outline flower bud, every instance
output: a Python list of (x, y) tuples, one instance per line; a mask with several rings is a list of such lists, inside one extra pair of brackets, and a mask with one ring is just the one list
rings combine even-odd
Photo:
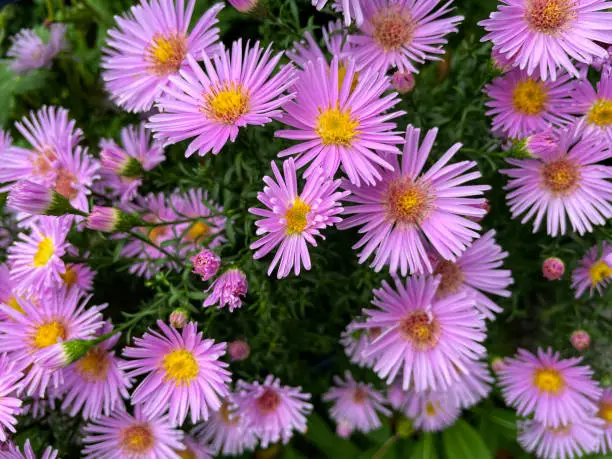
[(258, 6), (260, 0), (228, 0), (233, 7), (240, 12), (245, 13), (249, 13), (254, 11)]
[(67, 214), (72, 214), (83, 215), (83, 213), (72, 206), (67, 198), (63, 196), (54, 190), (26, 179), (13, 186), (10, 191), (8, 198), (8, 206), (14, 210), (34, 215), (44, 215), (59, 216)]
[(213, 277), (217, 272), (221, 263), (221, 259), (213, 252), (207, 249), (203, 249), (195, 256), (189, 260), (194, 264), (193, 272), (201, 276), (203, 281), (205, 281)]
[(397, 91), (401, 94), (405, 94), (411, 92), (415, 85), (415, 81), (414, 77), (410, 72), (406, 72), (396, 71), (393, 75), (391, 81), (394, 88)]
[(250, 353), (250, 346), (245, 341), (241, 340), (236, 340), (228, 344), (228, 353), (232, 361), (241, 361), (247, 359)]
[(561, 259), (554, 257), (549, 257), (543, 262), (542, 267), (542, 272), (544, 277), (549, 280), (557, 280), (561, 279), (564, 273), (565, 269), (564, 263)]
[(491, 367), (495, 373), (497, 373), (505, 368), (506, 364), (503, 358), (497, 357), (493, 359), (491, 363)]
[(107, 232), (120, 232), (129, 230), (135, 227), (144, 225), (144, 222), (136, 214), (127, 214), (115, 208), (99, 206), (94, 206), (91, 213), (88, 217), (86, 223), (87, 228), (98, 231)]
[(572, 345), (575, 349), (579, 351), (583, 351), (589, 348), (591, 339), (589, 333), (584, 330), (577, 330), (572, 333), (570, 337), (570, 341)]
[(141, 176), (143, 172), (143, 168), (140, 162), (135, 158), (129, 155), (123, 150), (115, 146), (107, 146), (102, 151), (100, 155), (102, 166), (108, 169), (118, 175), (126, 177), (137, 177)]
[(57, 343), (47, 347), (40, 351), (38, 362), (44, 367), (53, 370), (57, 370), (67, 366), (85, 356), (89, 350), (99, 343), (99, 340), (91, 340), (76, 339)]
[(189, 319), (189, 315), (188, 311), (182, 308), (177, 308), (170, 314), (169, 319), (171, 325), (176, 328), (179, 329), (183, 328)]

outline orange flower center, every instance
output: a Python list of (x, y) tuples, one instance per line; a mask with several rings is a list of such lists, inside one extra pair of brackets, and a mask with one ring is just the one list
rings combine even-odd
[(373, 37), (376, 43), (386, 52), (399, 50), (402, 46), (408, 45), (413, 41), (416, 25), (409, 12), (403, 12), (398, 8), (391, 7), (383, 10), (373, 19), (372, 23), (374, 27)]
[(576, 17), (575, 6), (575, 1), (571, 0), (528, 0), (525, 16), (527, 23), (534, 30), (546, 34), (553, 35), (564, 29), (568, 22)]
[(78, 190), (75, 188), (76, 180), (75, 176), (65, 169), (61, 168), (57, 171), (57, 175), (55, 187), (55, 191), (70, 200), (74, 199), (78, 194)]
[(121, 430), (119, 434), (119, 441), (122, 453), (128, 456), (135, 455), (133, 456), (145, 457), (143, 455), (151, 451), (154, 445), (154, 436), (150, 428), (146, 423), (132, 425)]
[(449, 295), (457, 293), (463, 284), (465, 279), (465, 275), (458, 264), (445, 260), (441, 260), (437, 265), (433, 273), (441, 276), (440, 283), (437, 292), (437, 296), (440, 298), (444, 298)]
[(165, 36), (158, 33), (153, 38), (147, 49), (145, 58), (150, 64), (149, 71), (155, 75), (160, 76), (166, 76), (178, 72), (187, 53), (187, 40), (185, 36), (181, 34), (173, 34)]
[(108, 354), (104, 349), (92, 348), (87, 354), (76, 363), (76, 369), (86, 381), (90, 382), (105, 381), (110, 363)]
[(403, 339), (411, 343), (417, 350), (422, 351), (428, 350), (434, 348), (437, 344), (441, 336), (441, 332), (439, 323), (425, 311), (420, 310), (411, 312), (401, 320), (399, 328), (400, 334)]
[(387, 192), (387, 212), (390, 219), (396, 222), (408, 224), (418, 224), (423, 221), (430, 211), (433, 198), (427, 187), (422, 184), (413, 182), (409, 179), (401, 179), (391, 183)]
[(580, 170), (574, 163), (566, 159), (560, 159), (544, 164), (541, 168), (541, 174), (543, 185), (545, 188), (555, 194), (565, 195), (575, 190), (579, 184), (580, 176)]

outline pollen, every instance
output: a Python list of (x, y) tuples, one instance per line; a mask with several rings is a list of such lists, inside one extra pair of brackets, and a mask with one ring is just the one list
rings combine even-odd
[(277, 392), (270, 388), (266, 388), (262, 394), (256, 399), (256, 404), (260, 411), (265, 414), (269, 414), (275, 411), (278, 407), (280, 405), (281, 399)]
[(437, 298), (443, 298), (453, 294), (458, 293), (465, 280), (465, 275), (459, 265), (447, 260), (441, 260), (437, 265), (433, 274), (441, 276), (440, 283), (437, 292)]
[(60, 323), (56, 321), (52, 321), (38, 326), (33, 338), (32, 344), (39, 349), (45, 348), (52, 345), (65, 340), (67, 335), (65, 327)]
[(575, 4), (575, 0), (528, 0), (525, 16), (528, 25), (535, 31), (550, 35), (554, 35), (563, 30), (569, 22), (576, 17)]
[(359, 122), (352, 117), (351, 111), (342, 111), (337, 108), (331, 108), (321, 112), (317, 118), (317, 124), (315, 130), (324, 145), (350, 146), (354, 138), (358, 133)]
[(76, 371), (81, 374), (84, 380), (91, 382), (103, 381), (106, 379), (109, 366), (110, 363), (108, 353), (102, 349), (94, 348), (89, 350), (87, 354), (76, 363)]
[(163, 359), (162, 366), (166, 373), (164, 379), (166, 381), (174, 381), (177, 386), (183, 383), (189, 384), (196, 378), (199, 373), (199, 366), (193, 354), (189, 351), (185, 349), (177, 349), (167, 354)]
[(550, 393), (557, 394), (565, 387), (565, 383), (561, 374), (557, 370), (550, 368), (544, 368), (536, 370), (534, 378), (534, 385), (542, 392), (546, 392)]
[(529, 78), (525, 78), (518, 82), (515, 87), (512, 94), (512, 105), (516, 111), (524, 115), (539, 115), (544, 111), (549, 98), (548, 93), (543, 83)]
[(612, 402), (601, 402), (599, 406), (599, 410), (598, 411), (597, 416), (605, 421), (606, 421), (607, 425), (612, 425)]
[(197, 243), (209, 234), (211, 229), (209, 226), (201, 222), (197, 222), (191, 226), (188, 231), (186, 236), (187, 240)]
[(242, 86), (231, 83), (204, 96), (205, 104), (202, 111), (208, 115), (211, 119), (223, 124), (232, 125), (241, 117), (247, 113), (249, 109), (249, 96), (246, 90)]
[(410, 45), (413, 41), (416, 25), (411, 15), (405, 12), (401, 12), (398, 8), (387, 8), (382, 11), (373, 19), (372, 23), (374, 28), (373, 37), (375, 42), (386, 52), (399, 50), (403, 46)]
[(42, 267), (47, 265), (54, 254), (55, 250), (55, 246), (52, 240), (48, 237), (44, 237), (38, 244), (36, 252), (33, 257), (33, 267)]
[(544, 188), (550, 191), (554, 194), (566, 195), (575, 190), (580, 181), (580, 169), (573, 163), (566, 159), (561, 159), (544, 164), (541, 169), (541, 175)]
[(77, 283), (78, 277), (76, 269), (72, 266), (68, 265), (66, 267), (66, 271), (60, 275), (63, 281), (66, 286), (71, 286)]
[(307, 204), (298, 197), (297, 197), (285, 215), (286, 225), (287, 225), (286, 234), (290, 235), (302, 233), (304, 231), (308, 224), (307, 216), (311, 209), (311, 206)]
[(419, 310), (410, 313), (401, 320), (399, 328), (400, 334), (405, 340), (411, 343), (417, 350), (422, 351), (430, 350), (436, 346), (440, 338), (441, 332), (439, 323), (429, 314), (425, 311)]
[(122, 454), (131, 457), (144, 457), (143, 455), (150, 452), (154, 445), (154, 436), (149, 426), (145, 423), (132, 425), (121, 430), (119, 434), (119, 441)]
[(64, 168), (60, 168), (57, 173), (55, 185), (55, 191), (70, 200), (71, 200), (77, 197), (78, 191), (75, 186), (77, 182), (75, 176)]
[(594, 287), (606, 279), (612, 277), (612, 267), (602, 260), (599, 260), (590, 267), (589, 272), (589, 276), (591, 281), (591, 285)]
[(149, 63), (149, 72), (158, 76), (165, 76), (178, 72), (184, 60), (187, 53), (187, 38), (182, 34), (176, 34), (165, 36), (157, 33), (147, 49), (145, 58)]
[(401, 179), (391, 183), (387, 192), (387, 209), (388, 217), (395, 222), (409, 224), (416, 224), (420, 223), (426, 218), (430, 211), (433, 198), (426, 185), (413, 182), (409, 179)]
[(608, 99), (601, 99), (594, 103), (588, 112), (587, 116), (587, 120), (589, 124), (594, 124), (600, 127), (604, 127), (612, 125), (612, 100)]

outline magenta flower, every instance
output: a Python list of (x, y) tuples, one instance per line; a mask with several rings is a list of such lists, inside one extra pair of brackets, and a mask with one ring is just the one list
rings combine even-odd
[[(293, 43), (294, 49), (285, 52), (292, 62), (302, 69), (306, 69), (308, 62), (316, 62), (320, 59), (327, 62), (327, 57), (309, 31), (304, 31), (304, 40)], [(339, 72), (340, 74), (347, 69), (342, 70), (345, 63), (348, 64), (343, 58), (346, 54), (349, 45), (346, 43), (347, 31), (343, 28), (341, 20), (330, 22), (321, 29), (326, 50), (330, 55), (339, 57), (341, 61)], [(352, 80), (356, 86), (357, 78), (356, 75)]]
[(258, 259), (270, 253), (273, 249), (278, 248), (268, 270), (269, 276), (278, 265), (277, 278), (287, 277), (293, 268), (295, 276), (299, 276), (302, 264), (306, 270), (310, 270), (311, 263), (307, 244), (317, 247), (316, 237), (324, 238), (320, 231), (341, 221), (338, 215), (343, 211), (339, 201), (349, 193), (336, 191), (342, 181), (329, 179), (321, 168), (309, 175), (301, 193), (298, 193), (296, 172), (294, 160), (291, 158), (283, 162), (283, 175), (279, 170), (275, 163), (271, 163), (274, 178), (265, 175), (263, 180), (266, 185), (263, 192), (258, 193), (258, 199), (268, 209), (250, 208), (249, 212), (263, 218), (256, 222), (257, 230), (256, 234), (263, 237), (250, 245), (250, 249), (255, 251), (253, 258)]
[(220, 408), (222, 398), (228, 394), (228, 384), (231, 380), (229, 371), (224, 369), (229, 365), (219, 360), (225, 353), (226, 343), (217, 344), (211, 339), (203, 339), (202, 333), (197, 331), (197, 324), (193, 322), (186, 325), (180, 332), (159, 320), (157, 324), (161, 332), (150, 330), (141, 337), (134, 340), (134, 347), (125, 347), (123, 355), (133, 360), (122, 363), (122, 368), (128, 370), (127, 377), (147, 376), (132, 393), (131, 398), (133, 404), (142, 404), (145, 414), (156, 415), (169, 409), (169, 421), (174, 425), (181, 425), (185, 420), (189, 410), (192, 423), (207, 419), (210, 411), (215, 411)]
[[(1, 453), (3, 458), (12, 459), (37, 459), (37, 457), (33, 450), (29, 439), (27, 439), (24, 445), (23, 450), (23, 454), (20, 450), (18, 446), (11, 442), (8, 442), (8, 450)], [(55, 449), (51, 446), (47, 446), (40, 457), (40, 459), (54, 459), (58, 458), (59, 451)]]
[(409, 125), (406, 132), (406, 143), (400, 160), (393, 158), (391, 162), (394, 172), (384, 172), (379, 183), (359, 188), (352, 185), (346, 187), (353, 193), (346, 200), (357, 204), (345, 208), (345, 214), (355, 214), (338, 225), (341, 229), (364, 225), (360, 232), (365, 234), (353, 248), (363, 248), (359, 256), (359, 262), (363, 263), (375, 252), (371, 266), (378, 272), (387, 264), (392, 274), (399, 270), (401, 274), (433, 272), (433, 267), (427, 254), (430, 246), (444, 259), (454, 262), (477, 236), (481, 226), (469, 218), (485, 216), (486, 210), (478, 206), (485, 202), (482, 193), (491, 187), (484, 185), (464, 185), (470, 181), (481, 177), (478, 171), (467, 172), (477, 166), (475, 161), (463, 161), (452, 164), (447, 164), (462, 145), (458, 143), (454, 145), (427, 171), (422, 172), (437, 134), (437, 128), (428, 131), (420, 147), (419, 144), (420, 130)]
[(199, 253), (190, 259), (194, 266), (192, 272), (201, 276), (202, 280), (206, 281), (215, 276), (221, 264), (221, 258), (209, 249), (202, 249)]
[(419, 72), (414, 64), (421, 64), (428, 60), (441, 60), (438, 56), (444, 54), (443, 45), (447, 43), (445, 35), (457, 31), (457, 24), (463, 20), (462, 16), (441, 17), (453, 10), (451, 0), (441, 5), (439, 0), (370, 0), (362, 2), (364, 20), (359, 29), (359, 34), (349, 36), (349, 41), (353, 46), (351, 53), (356, 59), (360, 70), (366, 68), (383, 73), (396, 66), (400, 71)]
[(581, 116), (585, 133), (586, 134), (594, 133), (603, 135), (607, 137), (609, 143), (612, 144), (612, 69), (603, 72), (595, 90), (587, 78), (583, 79), (576, 87), (576, 90), (571, 93), (572, 101), (571, 105), (574, 114)]
[(85, 435), (83, 439), (85, 446), (82, 452), (83, 456), (88, 459), (103, 459), (111, 457), (119, 459), (151, 458), (182, 459), (177, 451), (183, 451), (185, 447), (182, 442), (184, 433), (173, 427), (170, 422), (168, 415), (148, 416), (141, 407), (136, 405), (133, 416), (122, 410), (116, 410), (112, 415), (103, 417), (92, 421), (84, 427)]
[(16, 433), (15, 426), (17, 423), (16, 415), (20, 414), (19, 410), (22, 405), (22, 400), (14, 395), (19, 392), (22, 385), (20, 381), (23, 375), (22, 370), (7, 354), (0, 354), (0, 442), (7, 442), (7, 432)]
[(461, 411), (453, 394), (451, 393), (432, 391), (420, 392), (408, 391), (404, 409), (405, 415), (413, 420), (414, 427), (426, 432), (431, 432), (440, 431), (453, 424), (459, 418)]
[(302, 392), (300, 387), (281, 386), (279, 379), (269, 374), (261, 385), (258, 380), (251, 384), (241, 380), (237, 382), (237, 391), (233, 399), (238, 407), (237, 414), (246, 418), (248, 429), (254, 431), (261, 443), (261, 447), (265, 448), (274, 443), (281, 441), (285, 444), (291, 439), (295, 430), (305, 433), (307, 425), (306, 417), (312, 409), (312, 405), (307, 402), (312, 396)]
[(6, 55), (11, 59), (9, 66), (16, 74), (25, 74), (33, 70), (45, 67), (50, 67), (53, 60), (60, 52), (68, 47), (65, 37), (66, 27), (64, 24), (55, 23), (50, 25), (50, 33), (49, 40), (46, 44), (37, 33), (31, 29), (21, 29), (15, 36), (11, 37), (11, 46)]
[(357, 431), (365, 433), (379, 428), (381, 424), (379, 417), (379, 413), (384, 416), (389, 416), (392, 412), (384, 406), (385, 402), (384, 396), (370, 384), (361, 383), (354, 380), (352, 375), (349, 371), (345, 371), (345, 380), (337, 376), (333, 377), (335, 386), (323, 395), (323, 400), (327, 402), (333, 402), (333, 406), (330, 409), (330, 417), (339, 424), (344, 422), (350, 425), (350, 431)]
[(378, 309), (363, 309), (369, 318), (362, 327), (367, 329), (378, 328), (382, 333), (372, 341), (364, 355), (376, 357), (374, 371), (390, 385), (400, 373), (404, 390), (412, 388), (418, 392), (429, 390), (446, 390), (459, 380), (461, 375), (468, 372), (466, 361), (480, 359), (486, 350), (480, 343), (486, 338), (484, 318), (474, 306), (474, 298), (466, 292), (459, 292), (438, 301), (435, 296), (441, 279), (429, 277), (409, 277), (403, 285), (399, 279), (395, 279), (395, 291), (385, 280), (381, 288), (373, 291), (375, 297), (372, 303)]
[[(358, 27), (363, 23), (363, 14), (361, 4), (361, 0), (334, 0), (333, 6), (334, 10), (342, 12), (344, 17), (344, 22), (347, 28), (349, 27), (353, 19)], [(328, 0), (312, 0), (312, 5), (318, 9), (316, 10), (321, 10), (328, 2)]]
[(596, 290), (599, 295), (603, 295), (604, 290), (612, 280), (612, 260), (608, 260), (612, 253), (612, 245), (604, 240), (601, 244), (601, 255), (598, 244), (589, 249), (579, 263), (578, 267), (573, 270), (572, 277), (572, 287), (575, 291), (575, 297), (579, 298), (588, 288), (591, 298)]
[(612, 451), (612, 388), (606, 388), (603, 392), (602, 396), (598, 402), (598, 408), (597, 417), (603, 420), (603, 435), (600, 437), (597, 452), (605, 454)]
[(604, 11), (611, 5), (605, 0), (502, 0), (496, 12), (491, 13), (490, 18), (479, 23), (488, 33), (480, 41), (492, 41), (495, 48), (521, 69), (525, 69), (530, 75), (536, 71), (540, 72), (544, 80), (557, 79), (557, 68), (562, 67), (575, 76), (579, 77), (579, 73), (569, 58), (588, 64), (592, 63), (593, 57), (606, 57), (607, 51), (595, 42), (612, 43), (612, 37), (609, 33), (609, 25), (612, 14)]
[(357, 318), (350, 322), (341, 335), (340, 342), (344, 346), (344, 351), (351, 363), (361, 367), (370, 368), (375, 364), (375, 360), (371, 355), (367, 355), (366, 352), (371, 342), (381, 334), (381, 330), (375, 328), (364, 330), (360, 329), (360, 325), (365, 321), (361, 318)]
[(258, 42), (252, 47), (247, 43), (243, 51), (242, 39), (232, 44), (231, 53), (220, 44), (215, 54), (202, 54), (205, 72), (191, 55), (186, 56), (190, 71), (181, 71), (179, 75), (170, 77), (171, 85), (157, 103), (162, 113), (151, 116), (148, 126), (156, 133), (156, 137), (162, 139), (169, 145), (194, 137), (185, 152), (186, 158), (197, 152), (201, 157), (209, 153), (218, 154), (228, 141), (234, 142), (240, 129), (250, 125), (264, 125), (282, 116), (280, 107), (295, 96), (284, 92), (295, 82), (295, 71), (291, 65), (285, 65), (277, 74), (271, 75), (282, 57), (282, 52), (272, 56), (271, 46), (263, 50)]
[(195, 0), (189, 0), (185, 9), (184, 0), (141, 0), (139, 4), (134, 6), (121, 17), (115, 17), (118, 26), (108, 31), (107, 45), (101, 64), (103, 71), (102, 76), (113, 100), (124, 109), (135, 112), (143, 112), (148, 111), (169, 85), (171, 76), (177, 75), (180, 70), (188, 68), (187, 59), (188, 54), (199, 55), (203, 52), (211, 52), (219, 37), (219, 29), (213, 26), (218, 22), (217, 15), (224, 6), (221, 2), (214, 5), (204, 13), (189, 33), (189, 26), (195, 6)]
[(483, 361), (466, 361), (465, 364), (467, 371), (460, 374), (459, 380), (449, 388), (448, 394), (453, 397), (460, 408), (468, 409), (477, 404), (482, 400), (487, 398), (491, 391), (494, 380), (489, 370), (487, 363)]
[(523, 214), (522, 224), (535, 217), (534, 224), (534, 233), (538, 230), (545, 216), (548, 234), (554, 237), (565, 234), (567, 230), (567, 219), (569, 219), (572, 229), (582, 235), (593, 230), (593, 225), (603, 225), (612, 214), (612, 168), (601, 163), (612, 156), (612, 152), (599, 136), (582, 136), (579, 126), (573, 126), (561, 132), (557, 148), (552, 153), (531, 159), (506, 159), (514, 168), (499, 171), (509, 177), (508, 185), (504, 188), (509, 191), (506, 198), (514, 219)]
[(553, 353), (550, 348), (545, 352), (539, 348), (536, 356), (523, 349), (519, 349), (516, 357), (506, 359), (506, 365), (498, 374), (498, 379), (506, 403), (516, 408), (519, 415), (526, 416), (533, 414), (534, 420), (545, 424), (549, 427), (556, 428), (578, 420), (592, 416), (597, 410), (596, 402), (603, 392), (592, 378), (594, 372), (587, 366), (578, 366), (582, 358), (561, 359), (558, 352)]
[(310, 164), (303, 176), (307, 177), (321, 167), (331, 178), (341, 166), (351, 182), (358, 186), (363, 182), (373, 184), (382, 178), (381, 169), (393, 170), (392, 164), (379, 153), (385, 152), (399, 154), (396, 144), (404, 142), (395, 130), (396, 124), (389, 121), (405, 113), (400, 111), (385, 113), (399, 102), (396, 92), (382, 96), (389, 87), (389, 79), (382, 73), (369, 70), (361, 71), (354, 86), (356, 72), (354, 60), (349, 60), (347, 65), (340, 66), (339, 57), (334, 57), (330, 66), (325, 59), (307, 63), (295, 85), (296, 99), (283, 105), (288, 114), (281, 120), (293, 129), (276, 131), (275, 136), (301, 142), (280, 152), (279, 157), (297, 155), (296, 165), (298, 169)]
[(564, 262), (560, 258), (554, 257), (550, 257), (543, 261), (542, 268), (542, 272), (544, 277), (548, 280), (558, 280), (562, 278), (565, 271), (565, 266)]
[(236, 309), (241, 308), (242, 304), (242, 300), (247, 293), (248, 287), (246, 276), (241, 270), (233, 268), (226, 271), (213, 282), (207, 290), (208, 292), (212, 291), (204, 301), (203, 307), (209, 307), (218, 303), (217, 309), (223, 308), (227, 304), (231, 313)]

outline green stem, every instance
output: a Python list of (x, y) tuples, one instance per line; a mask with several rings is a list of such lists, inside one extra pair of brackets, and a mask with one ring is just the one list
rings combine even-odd
[(46, 0), (46, 4), (48, 13), (48, 20), (51, 21), (52, 21), (54, 17), (54, 13), (53, 0)]
[(371, 459), (382, 459), (385, 455), (389, 448), (396, 442), (398, 438), (398, 434), (395, 434), (389, 438), (379, 449), (374, 455)]

